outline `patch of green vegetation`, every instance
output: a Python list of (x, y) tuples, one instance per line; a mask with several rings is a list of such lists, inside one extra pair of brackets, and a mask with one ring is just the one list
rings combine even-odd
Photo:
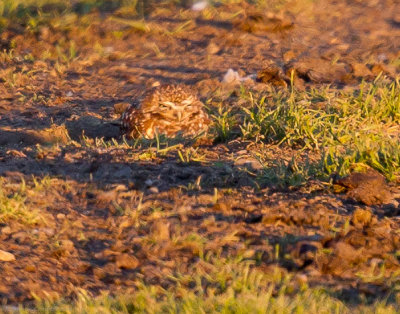
[(259, 179), (260, 183), (265, 183), (276, 186), (280, 188), (293, 187), (299, 186), (307, 182), (307, 180), (313, 177), (317, 176), (321, 176), (318, 164), (311, 163), (307, 160), (304, 162), (299, 162), (294, 156), (288, 163), (282, 160), (278, 160), (274, 161), (270, 164), (265, 165), (264, 171)]
[(43, 188), (45, 188), (48, 180), (47, 178), (43, 179), (43, 184), (35, 180), (33, 188), (27, 188), (27, 187), (24, 181), (17, 186), (5, 183), (4, 179), (0, 178), (0, 223), (6, 223), (11, 220), (21, 222), (19, 223), (30, 225), (44, 222), (44, 218), (37, 209), (30, 207), (27, 198), (27, 194), (38, 192)]
[[(51, 20), (55, 18), (61, 19), (73, 15), (79, 15), (83, 16), (96, 11), (103, 12), (118, 12), (118, 15), (127, 15), (130, 17), (135, 17), (144, 18), (156, 8), (167, 6), (171, 6), (190, 7), (191, 0), (2, 0), (0, 3), (0, 32), (11, 25), (19, 24), (33, 31), (37, 31), (39, 26), (44, 25), (51, 24)], [(261, 9), (266, 7), (270, 8), (278, 8), (284, 4), (287, 0), (279, 0), (269, 1), (259, 0), (255, 1), (251, 0), (246, 1), (256, 6)], [(133, 21), (115, 17), (116, 21), (130, 25), (143, 31), (149, 31), (148, 26), (139, 21)], [(210, 0), (210, 5), (215, 6), (226, 4), (240, 3), (247, 0)], [(166, 32), (170, 35), (178, 33), (192, 24), (192, 21), (187, 21), (171, 32)]]
[(65, 13), (66, 11), (79, 13), (80, 14), (86, 14), (96, 9), (103, 11), (112, 11), (123, 6), (129, 6), (136, 8), (143, 1), (139, 0), (75, 0), (77, 1), (69, 0), (65, 1), (61, 0), (3, 0), (0, 4), (0, 14), (5, 17), (14, 16), (20, 18), (26, 16), (45, 14)]
[[(359, 88), (349, 92), (337, 91), (332, 92), (327, 89), (313, 90), (302, 92), (294, 90), (287, 93), (277, 92), (272, 95), (262, 96), (258, 99), (250, 97), (250, 107), (242, 107), (241, 117), (242, 123), (240, 127), (243, 138), (255, 141), (262, 141), (289, 146), (300, 151), (309, 151), (320, 152), (321, 158), (319, 163), (320, 172), (329, 175), (335, 172), (341, 175), (348, 173), (352, 164), (357, 163), (364, 163), (383, 173), (390, 180), (394, 180), (400, 176), (400, 82), (398, 80), (390, 84), (379, 82), (369, 84), (363, 83)], [(301, 172), (308, 173), (303, 166), (296, 165)], [(274, 172), (278, 175), (281, 171)], [(283, 167), (277, 167), (278, 171)]]
[(180, 162), (185, 163), (183, 164), (188, 164), (192, 162), (203, 162), (206, 160), (206, 156), (200, 153), (199, 154), (198, 148), (194, 148), (190, 147), (188, 148), (183, 148), (182, 150), (178, 150), (178, 154)]
[[(40, 313), (47, 313), (51, 312), (60, 313), (306, 313), (349, 313), (355, 310), (334, 297), (327, 290), (316, 288), (309, 288), (306, 282), (282, 273), (278, 268), (269, 272), (264, 272), (256, 269), (253, 262), (245, 261), (240, 258), (212, 257), (208, 256), (191, 268), (189, 274), (169, 276), (174, 283), (173, 287), (167, 289), (157, 285), (148, 285), (138, 282), (134, 294), (112, 296), (106, 293), (98, 297), (93, 297), (86, 291), (81, 290), (73, 303), (66, 301), (53, 301), (39, 300), (34, 311)], [(388, 313), (394, 313), (400, 309), (395, 305), (382, 301), (371, 305), (362, 305), (356, 308), (357, 313), (381, 312)], [(30, 309), (21, 309), (21, 313), (28, 313)]]
[(216, 113), (211, 115), (211, 116), (214, 121), (214, 133), (216, 133), (216, 140), (224, 142), (229, 140), (235, 137), (235, 133), (234, 126), (236, 122), (235, 118), (230, 108), (225, 108), (220, 104), (218, 108)]
[(66, 0), (2, 0), (0, 3), (0, 31), (15, 23), (24, 26), (33, 31), (36, 31), (40, 25), (44, 25), (51, 24), (50, 21), (55, 18), (64, 18), (72, 14), (85, 15), (94, 11), (107, 12), (112, 12), (121, 8), (129, 8), (132, 13), (139, 15), (143, 13), (146, 1), (140, 0)]

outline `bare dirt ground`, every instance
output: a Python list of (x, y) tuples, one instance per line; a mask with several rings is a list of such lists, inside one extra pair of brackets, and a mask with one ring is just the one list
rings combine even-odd
[[(345, 194), (336, 194), (325, 181), (311, 180), (298, 187), (280, 187), (259, 177), (265, 171), (255, 157), (291, 160), (292, 148), (269, 143), (246, 141), (239, 138), (223, 141), (215, 139), (195, 147), (190, 143), (172, 143), (173, 149), (142, 142), (135, 146), (122, 143), (114, 104), (131, 101), (156, 81), (163, 83), (183, 83), (193, 87), (212, 112), (216, 112), (219, 104), (235, 107), (241, 104), (240, 86), (220, 82), (230, 67), (243, 76), (258, 74), (260, 82), (250, 79), (244, 83), (247, 89), (268, 94), (273, 85), (285, 89), (290, 83), (290, 70), (295, 69), (294, 87), (304, 90), (329, 84), (334, 88), (345, 90), (382, 74), (390, 81), (400, 74), (400, 4), (394, 0), (342, 1), (322, 0), (305, 4), (290, 3), (266, 13), (250, 5), (227, 5), (211, 10), (209, 15), (171, 7), (155, 10), (147, 16), (145, 29), (129, 25), (125, 12), (95, 13), (62, 21), (57, 25), (40, 25), (31, 32), (14, 25), (0, 34), (0, 47), (4, 52), (0, 65), (0, 188), (6, 200), (0, 206), (21, 210), (12, 217), (3, 215), (0, 221), (0, 249), (14, 254), (16, 261), (0, 263), (0, 297), (6, 304), (29, 303), (37, 296), (54, 298), (73, 296), (80, 287), (98, 295), (101, 291), (126, 292), (135, 289), (138, 281), (167, 287), (174, 284), (172, 277), (178, 274), (190, 274), (193, 269), (207, 267), (201, 256), (239, 256), (256, 261), (255, 266), (266, 273), (276, 267), (283, 274), (292, 274), (311, 287), (324, 285), (342, 299), (355, 301), (397, 293), (399, 278), (400, 227), (397, 182), (388, 185), (394, 196), (392, 201), (383, 205), (373, 201), (368, 205)], [(315, 153), (304, 151), (303, 155), (313, 157)], [(280, 72), (271, 75), (270, 66)]]

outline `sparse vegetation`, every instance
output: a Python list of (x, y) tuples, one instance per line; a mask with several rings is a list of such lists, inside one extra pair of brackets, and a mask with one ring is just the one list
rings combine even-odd
[[(267, 274), (252, 269), (252, 265), (239, 259), (233, 260), (227, 260), (223, 258), (207, 258), (209, 260), (200, 262), (197, 270), (193, 269), (193, 273), (189, 276), (178, 276), (170, 279), (175, 282), (176, 290), (166, 290), (158, 286), (139, 285), (136, 292), (130, 295), (122, 295), (115, 298), (105, 294), (93, 299), (86, 291), (81, 291), (78, 295), (76, 303), (72, 305), (68, 302), (38, 302), (37, 309), (41, 314), (50, 311), (66, 313), (98, 312), (109, 313), (130, 313), (134, 312), (155, 313), (176, 312), (195, 313), (294, 313), (306, 311), (310, 313), (349, 313), (354, 311), (336, 299), (323, 289), (309, 289), (307, 284), (301, 282), (301, 278), (291, 278), (281, 274), (278, 269), (274, 270)], [(394, 305), (382, 302), (360, 308), (359, 313), (384, 311), (386, 313), (395, 313), (399, 309)], [(296, 293), (292, 292), (301, 289)], [(188, 286), (193, 286), (189, 290)]]
[[(343, 175), (347, 174), (351, 165), (357, 163), (365, 163), (383, 173), (391, 180), (398, 179), (400, 172), (400, 131), (399, 127), (400, 101), (400, 89), (399, 80), (390, 84), (363, 84), (360, 88), (348, 93), (338, 92), (336, 95), (323, 90), (313, 90), (309, 92), (296, 92), (286, 96), (279, 93), (268, 100), (264, 96), (259, 101), (250, 96), (252, 102), (249, 108), (243, 107), (243, 123), (240, 127), (244, 138), (272, 142), (282, 145), (288, 145), (301, 150), (316, 150), (321, 152), (320, 172), (325, 171), (328, 175), (334, 172)], [(316, 92), (320, 96), (319, 105), (324, 107), (320, 109), (313, 108), (313, 96)]]
[(46, 178), (41, 182), (35, 181), (34, 187), (27, 187), (24, 181), (20, 185), (8, 184), (2, 179), (0, 181), (0, 224), (8, 223), (11, 221), (29, 225), (41, 224), (45, 223), (45, 219), (42, 214), (39, 208), (34, 208), (38, 205), (27, 200), (29, 194), (39, 194), (44, 186)]

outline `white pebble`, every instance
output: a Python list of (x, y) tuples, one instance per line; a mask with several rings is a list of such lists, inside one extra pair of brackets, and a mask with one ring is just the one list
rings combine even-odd
[(205, 9), (208, 5), (208, 1), (204, 0), (200, 0), (202, 1), (198, 1), (193, 4), (191, 8), (194, 11), (201, 11)]

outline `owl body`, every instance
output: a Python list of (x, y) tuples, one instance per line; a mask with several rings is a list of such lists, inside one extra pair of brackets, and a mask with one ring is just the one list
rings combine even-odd
[(180, 134), (183, 136), (195, 136), (203, 132), (207, 131), (210, 121), (204, 109), (204, 105), (187, 87), (179, 85), (165, 85), (149, 90), (144, 96), (141, 102), (129, 106), (122, 116), (122, 130), (128, 138), (143, 136), (146, 138), (151, 139), (155, 137), (156, 133), (165, 135), (169, 137), (174, 137)]

